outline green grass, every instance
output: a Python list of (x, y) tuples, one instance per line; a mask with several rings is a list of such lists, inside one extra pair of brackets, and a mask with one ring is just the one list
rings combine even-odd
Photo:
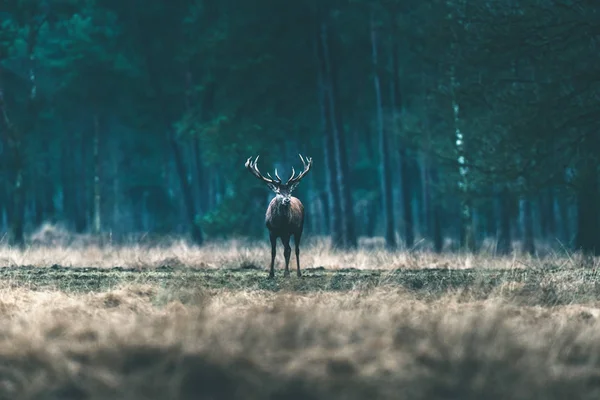
[(293, 274), (288, 278), (283, 277), (282, 271), (278, 270), (275, 279), (268, 279), (266, 271), (253, 268), (194, 269), (183, 267), (162, 266), (154, 269), (90, 268), (62, 267), (56, 265), (51, 267), (0, 267), (0, 279), (14, 286), (22, 286), (32, 289), (55, 289), (68, 292), (99, 292), (113, 289), (124, 284), (149, 284), (165, 288), (210, 289), (219, 289), (241, 291), (281, 291), (302, 293), (328, 291), (366, 290), (379, 287), (397, 287), (422, 295), (441, 295), (449, 292), (462, 291), (478, 298), (485, 298), (491, 295), (496, 295), (508, 284), (517, 284), (517, 289), (509, 290), (511, 296), (527, 294), (528, 300), (544, 305), (579, 303), (594, 301), (600, 298), (600, 274), (598, 269), (549, 267), (522, 269), (422, 269), (374, 270), (310, 268), (303, 270), (303, 278), (298, 278)]

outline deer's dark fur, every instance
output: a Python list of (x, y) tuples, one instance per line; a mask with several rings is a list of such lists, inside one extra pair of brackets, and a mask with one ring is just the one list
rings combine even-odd
[(299, 256), (299, 249), (304, 223), (304, 207), (300, 200), (290, 195), (302, 178), (308, 171), (312, 164), (312, 159), (308, 158), (308, 163), (300, 156), (304, 166), (304, 171), (294, 178), (295, 173), (292, 167), (292, 177), (285, 183), (282, 182), (275, 170), (276, 179), (273, 179), (267, 172), (268, 178), (266, 178), (260, 173), (256, 164), (258, 157), (252, 162), (250, 157), (246, 162), (246, 166), (253, 175), (265, 182), (276, 194), (268, 206), (265, 217), (265, 223), (268, 230), (271, 246), (271, 260), (269, 277), (274, 278), (274, 265), (276, 254), (276, 242), (279, 237), (284, 247), (285, 269), (284, 276), (289, 276), (289, 264), (291, 253), (290, 238), (294, 236), (295, 251), (297, 266), (297, 277), (301, 276)]

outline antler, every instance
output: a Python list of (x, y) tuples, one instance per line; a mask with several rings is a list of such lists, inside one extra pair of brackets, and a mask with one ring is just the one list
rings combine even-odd
[(286, 185), (290, 186), (294, 186), (298, 184), (299, 182), (310, 169), (312, 165), (312, 156), (311, 158), (307, 158), (305, 159), (300, 153), (299, 156), (303, 164), (304, 169), (303, 170), (299, 175), (295, 177), (295, 171), (293, 167), (292, 168), (292, 175), (286, 183)]
[(263, 181), (269, 185), (276, 186), (282, 183), (282, 182), (278, 175), (275, 169), (275, 174), (278, 179), (274, 180), (268, 172), (267, 173), (268, 178), (263, 176), (260, 172), (257, 166), (257, 162), (260, 156), (257, 156), (253, 162), (252, 157), (248, 158), (245, 164), (245, 166), (254, 176)]

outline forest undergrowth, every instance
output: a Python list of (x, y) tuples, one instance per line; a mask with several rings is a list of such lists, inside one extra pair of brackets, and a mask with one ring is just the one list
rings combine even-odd
[(281, 262), (275, 280), (265, 278), (269, 249), (262, 243), (234, 240), (198, 248), (179, 242), (159, 245), (98, 246), (89, 244), (34, 245), (23, 250), (1, 247), (0, 293), (0, 399), (367, 399), (529, 399), (600, 398), (600, 279), (596, 273), (598, 260), (587, 260), (575, 254), (538, 257), (475, 255), (436, 255), (423, 251), (391, 253), (365, 245), (355, 252), (328, 251), (324, 242), (316, 240), (304, 247), (304, 278), (282, 278)]

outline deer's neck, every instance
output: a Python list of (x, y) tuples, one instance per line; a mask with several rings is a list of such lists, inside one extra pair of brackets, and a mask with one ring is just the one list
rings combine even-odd
[(271, 201), (270, 206), (268, 210), (268, 217), (275, 222), (281, 220), (288, 219), (290, 212), (290, 204), (287, 205), (283, 204), (283, 199), (276, 197)]
[(277, 216), (287, 216), (289, 213), (290, 208), (290, 204), (285, 205), (282, 200), (283, 199), (277, 199), (275, 203), (274, 212)]

